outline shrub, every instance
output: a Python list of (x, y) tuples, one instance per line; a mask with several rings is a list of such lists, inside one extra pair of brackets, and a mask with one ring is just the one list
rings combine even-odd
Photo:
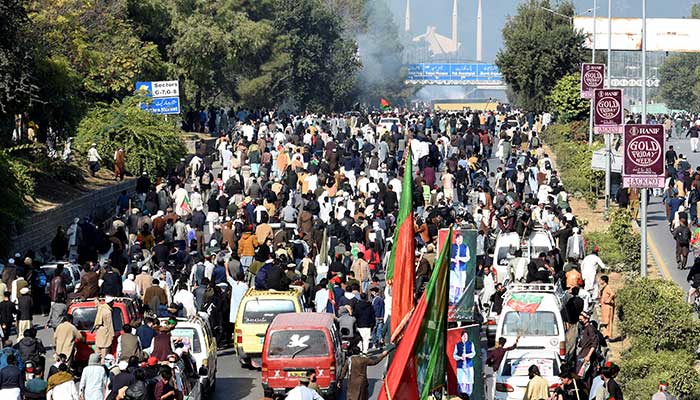
[(144, 171), (152, 176), (165, 173), (172, 167), (176, 165), (185, 153), (185, 149), (179, 137), (180, 130), (171, 122), (166, 121), (163, 116), (155, 115), (140, 108), (140, 103), (150, 101), (149, 99), (139, 96), (125, 98), (122, 102), (115, 102), (110, 105), (101, 105), (89, 112), (79, 125), (76, 138), (76, 147), (85, 154), (92, 143), (96, 142), (98, 151), (107, 167), (111, 167), (113, 162), (113, 155), (119, 147), (123, 147), (126, 154), (126, 169), (133, 174)]
[(11, 237), (15, 230), (22, 222), (29, 211), (24, 202), (25, 196), (32, 196), (34, 193), (34, 181), (29, 172), (29, 167), (19, 159), (13, 157), (11, 153), (15, 149), (9, 149), (0, 151), (0, 190), (0, 229), (0, 254), (6, 254), (10, 249)]
[(647, 347), (637, 346), (631, 351), (626, 353), (620, 361), (620, 373), (619, 380), (624, 390), (625, 397), (632, 399), (649, 399), (658, 389), (658, 383), (662, 380), (669, 382), (670, 392), (681, 400), (697, 399), (700, 394), (700, 386), (698, 382), (698, 374), (693, 367), (694, 356), (686, 351), (661, 351), (657, 352)]
[(547, 98), (547, 102), (557, 115), (558, 119), (561, 123), (565, 123), (576, 120), (581, 120), (588, 117), (590, 106), (590, 102), (580, 97), (580, 73), (574, 73), (562, 77), (556, 84)]
[(615, 237), (608, 231), (587, 232), (585, 236), (587, 243), (587, 253), (590, 253), (597, 246), (600, 250), (600, 254), (607, 266), (616, 272), (621, 272), (625, 261), (625, 257), (621, 251), (620, 245), (616, 237)]
[(610, 222), (609, 231), (618, 241), (625, 259), (624, 262), (624, 271), (635, 271), (639, 268), (641, 261), (641, 256), (640, 252), (641, 246), (641, 235), (632, 228), (631, 215), (629, 209), (617, 209), (612, 209), (610, 216)]
[(633, 337), (635, 343), (639, 345), (643, 344), (657, 351), (666, 350), (672, 351), (677, 350), (694, 351), (700, 340), (700, 323), (691, 317), (691, 307), (685, 300), (685, 292), (673, 282), (662, 280), (656, 280), (645, 278), (635, 278), (626, 280), (625, 286), (617, 292), (617, 302), (619, 309), (620, 327), (625, 335)]

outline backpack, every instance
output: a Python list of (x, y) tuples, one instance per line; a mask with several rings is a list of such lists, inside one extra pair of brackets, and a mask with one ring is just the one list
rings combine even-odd
[(37, 287), (41, 288), (45, 288), (47, 285), (47, 278), (43, 270), (39, 269), (35, 278), (35, 283)]
[(676, 240), (680, 243), (688, 245), (691, 236), (690, 231), (687, 227), (686, 229), (681, 229), (676, 235)]
[(540, 146), (540, 142), (538, 137), (533, 137), (531, 141), (531, 148), (536, 148)]

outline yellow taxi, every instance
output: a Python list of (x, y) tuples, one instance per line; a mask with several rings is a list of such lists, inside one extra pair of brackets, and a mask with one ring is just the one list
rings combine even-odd
[(261, 356), (267, 328), (277, 315), (285, 313), (296, 313), (306, 311), (302, 288), (290, 287), (289, 291), (261, 290), (249, 289), (244, 296), (238, 308), (235, 326), (235, 349), (242, 365), (256, 367), (260, 365)]

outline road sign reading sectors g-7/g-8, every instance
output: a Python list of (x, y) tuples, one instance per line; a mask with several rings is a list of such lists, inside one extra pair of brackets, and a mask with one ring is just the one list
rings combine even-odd
[(136, 82), (136, 91), (154, 99), (150, 104), (141, 104), (141, 108), (157, 114), (180, 114), (179, 91), (179, 81), (154, 81), (152, 82)]

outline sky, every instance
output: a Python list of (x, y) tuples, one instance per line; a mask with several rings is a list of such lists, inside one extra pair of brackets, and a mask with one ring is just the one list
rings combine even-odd
[[(485, 62), (492, 62), (502, 44), (501, 30), (508, 16), (515, 14), (519, 0), (482, 0), (483, 8), (483, 57)], [(427, 24), (436, 26), (439, 33), (447, 37), (451, 37), (452, 11), (452, 0), (411, 0), (411, 36), (415, 36), (425, 33)], [(458, 0), (459, 14), (459, 21), (458, 38), (465, 50), (475, 58), (475, 36), (477, 0)], [(691, 5), (699, 0), (647, 0), (647, 18), (680, 18), (687, 17), (690, 13)], [(642, 0), (612, 0), (613, 17), (640, 18)], [(386, 0), (393, 12), (394, 18), (402, 33), (404, 32), (405, 10), (406, 0)], [(594, 0), (573, 0), (578, 15), (589, 15), (584, 12), (592, 8)], [(608, 2), (604, 0), (597, 0), (598, 15), (607, 17)], [(553, 0), (552, 5), (557, 2)]]

